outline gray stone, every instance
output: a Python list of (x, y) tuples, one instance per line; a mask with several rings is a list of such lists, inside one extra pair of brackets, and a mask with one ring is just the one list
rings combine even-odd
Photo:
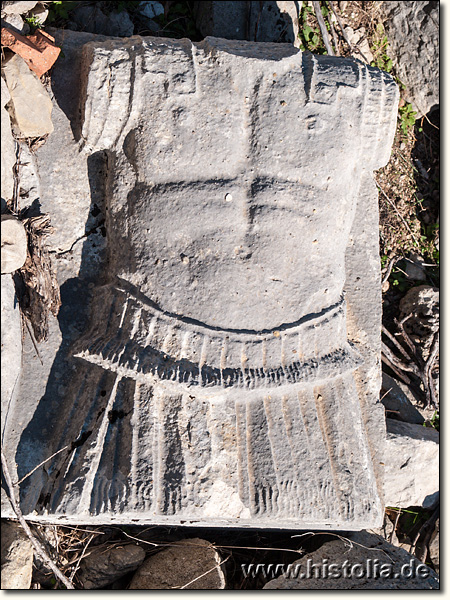
[(1, 274), (12, 273), (21, 268), (25, 263), (27, 256), (27, 235), (24, 226), (15, 216), (11, 215), (2, 214), (1, 219)]
[(26, 13), (32, 10), (38, 3), (38, 1), (11, 1), (5, 0), (7, 1), (2, 1), (2, 6), (1, 11), (7, 14), (14, 14), (21, 15)]
[(80, 569), (78, 577), (84, 589), (99, 589), (109, 585), (121, 577), (137, 569), (145, 559), (145, 552), (142, 547), (135, 545), (127, 544), (129, 545), (118, 546), (107, 549), (103, 547), (93, 550), (87, 557), (82, 559), (80, 563)]
[(413, 281), (423, 281), (427, 279), (424, 265), (425, 261), (422, 256), (415, 253), (411, 253), (408, 259), (406, 259), (406, 267), (405, 271), (408, 278)]
[(18, 173), (19, 187), (18, 192), (21, 211), (34, 205), (39, 207), (42, 196), (40, 185), (36, 153), (32, 152), (28, 144), (23, 142), (19, 142), (20, 152), (20, 158), (18, 166)]
[(430, 540), (428, 548), (429, 548), (429, 557), (433, 564), (435, 570), (439, 575), (440, 563), (440, 547), (439, 524), (439, 517), (436, 522), (435, 527)]
[(387, 419), (387, 436), (385, 478), (385, 500), (386, 506), (405, 508), (413, 506), (421, 506), (425, 508), (434, 508), (439, 498), (439, 433), (433, 428)]
[(29, 68), (23, 59), (19, 55), (15, 55), (2, 65), (2, 69), (12, 99), (8, 105), (14, 132), (18, 137), (30, 138), (43, 136), (52, 132), (53, 128), (51, 117), (52, 109), (52, 102), (47, 91), (39, 79)]
[(425, 419), (416, 406), (417, 401), (411, 402), (414, 398), (411, 393), (407, 395), (404, 390), (405, 386), (385, 373), (382, 374), (382, 402), (387, 411), (389, 417), (389, 411), (396, 413), (400, 420), (409, 423), (415, 423), (423, 426)]
[(140, 3), (139, 8), (139, 12), (144, 16), (150, 19), (152, 19), (157, 16), (164, 14), (164, 8), (161, 2), (147, 1)]
[(391, 544), (379, 536), (365, 531), (347, 534), (339, 539), (327, 542), (314, 552), (306, 555), (291, 565), (289, 573), (285, 565), (285, 574), (267, 583), (263, 589), (270, 590), (340, 590), (439, 589), (439, 580), (437, 574), (429, 567), (419, 561), (406, 551)]
[(221, 565), (221, 557), (208, 541), (196, 538), (191, 538), (178, 542), (150, 557), (141, 565), (131, 582), (129, 588), (133, 590), (142, 589), (186, 589), (211, 590), (224, 589), (226, 583), (224, 574)]
[(110, 13), (109, 18), (109, 26), (105, 33), (107, 35), (121, 37), (128, 37), (133, 35), (134, 31), (134, 25), (127, 11), (125, 10), (119, 12), (114, 12)]
[(418, 118), (426, 114), (439, 103), (439, 1), (418, 1), (414, 2), (394, 1), (386, 1), (381, 3), (382, 10), (386, 19), (385, 26), (394, 62), (399, 78), (406, 87), (405, 96), (412, 104)]
[(286, 1), (243, 2), (231, 1), (205, 1), (201, 2), (194, 2), (194, 11), (197, 27), (204, 36), (212, 36), (238, 40), (246, 40), (262, 42), (279, 42), (292, 43), (299, 47), (298, 30), (298, 20), (302, 2)]
[(353, 55), (355, 58), (362, 59), (369, 65), (374, 59), (367, 37), (366, 31), (364, 27), (360, 27), (359, 29), (355, 30), (349, 26), (345, 27), (345, 32), (350, 42), (354, 48)]
[(8, 201), (13, 197), (14, 185), (14, 181), (13, 168), (16, 162), (15, 143), (12, 134), (9, 112), (4, 108), (11, 98), (5, 82), (2, 77), (1, 79), (1, 165), (1, 199)]
[(107, 16), (101, 9), (98, 2), (92, 5), (82, 5), (77, 7), (72, 13), (72, 19), (77, 24), (78, 28), (86, 32), (110, 36), (127, 37), (133, 35), (134, 27), (127, 11), (112, 12)]
[[(376, 190), (370, 172), (388, 160), (396, 122), (397, 90), (390, 77), (353, 60), (302, 55), (292, 45), (239, 43), (210, 38), (201, 43), (135, 37), (129, 40), (94, 41), (84, 46), (82, 60), (55, 67), (52, 86), (59, 106), (57, 131), (38, 152), (43, 205), (68, 215), (51, 239), (70, 239), (88, 219), (90, 197), (102, 198), (109, 249), (108, 265), (93, 267), (89, 235), (58, 259), (58, 276), (67, 290), (61, 309), (61, 332), (52, 324), (51, 345), (62, 344), (55, 366), (44, 356), (45, 368), (30, 364), (30, 376), (40, 368), (49, 378), (44, 394), (25, 433), (16, 440), (19, 472), (73, 442), (77, 451), (62, 453), (34, 475), (23, 493), (23, 506), (38, 519), (56, 518), (69, 522), (139, 522), (264, 527), (358, 528), (382, 524), (383, 407), (380, 401), (379, 334), (381, 318)], [(94, 288), (92, 327), (71, 347), (76, 331), (73, 321), (83, 308), (73, 303), (86, 288), (88, 269), (92, 284), (101, 278), (102, 288)], [(72, 179), (64, 169), (71, 161), (79, 205), (57, 207), (59, 193)], [(88, 36), (65, 32), (63, 52), (70, 62)], [(52, 401), (57, 405), (58, 420), (48, 419)], [(81, 90), (81, 124), (75, 91)], [(104, 84), (110, 73), (109, 97)], [(327, 147), (329, 167), (323, 167)]]
[(30, 28), (28, 24), (24, 22), (21, 16), (17, 14), (8, 14), (2, 13), (1, 23), (2, 27), (6, 27), (15, 31), (23, 35), (27, 35), (30, 31)]
[(22, 358), (22, 333), (21, 318), (13, 280), (11, 275), (1, 275), (1, 402), (2, 409), (1, 413), (2, 433), (8, 424), (8, 418), (10, 407), (14, 394), (17, 393), (18, 382), (21, 370)]
[(47, 19), (49, 12), (48, 8), (44, 6), (39, 4), (39, 5), (35, 7), (32, 11), (32, 15), (36, 22), (42, 25), (44, 24)]
[(32, 577), (33, 557), (33, 548), (31, 543), (19, 523), (4, 521), (2, 519), (1, 526), (1, 588), (4, 590), (26, 590), (30, 589)]
[[(68, 383), (78, 370), (74, 361), (66, 359), (67, 350), (84, 329), (87, 306), (94, 280), (101, 278), (105, 239), (101, 231), (102, 212), (94, 217), (92, 211), (102, 206), (103, 188), (95, 179), (102, 176), (102, 160), (88, 159), (81, 152), (74, 133), (78, 111), (80, 76), (80, 47), (88, 41), (99, 38), (91, 34), (48, 29), (65, 53), (52, 69), (52, 90), (55, 95), (52, 119), (55, 125), (55, 131), (34, 154), (27, 151), (26, 144), (21, 144), (19, 208), (23, 209), (33, 204), (38, 213), (51, 215), (54, 232), (48, 237), (48, 244), (63, 296), (63, 303), (57, 319), (49, 315), (49, 340), (37, 344), (37, 352), (29, 335), (25, 335), (23, 343), (23, 369), (17, 385), (17, 394), (8, 414), (7, 442), (12, 475), (18, 468), (20, 478), (50, 456), (56, 439), (58, 444), (57, 431)], [(24, 489), (23, 509), (32, 512), (47, 477), (46, 471), (39, 469), (20, 486)], [(8, 500), (2, 494), (2, 510), (6, 515), (10, 510)], [(63, 440), (57, 450), (66, 446), (68, 440)]]
[[(435, 336), (439, 331), (440, 316), (439, 301), (439, 289), (428, 285), (422, 285), (410, 289), (402, 299), (399, 306), (401, 319), (408, 317), (404, 325), (405, 329), (415, 344), (424, 361), (428, 359)], [(434, 371), (433, 376), (439, 378), (439, 374)], [(438, 378), (435, 386), (438, 394)]]
[(419, 338), (426, 338), (431, 336), (439, 330), (439, 289), (428, 285), (422, 285), (410, 289), (401, 300), (399, 306), (402, 318), (412, 314), (412, 318), (408, 319), (405, 324), (405, 329)]

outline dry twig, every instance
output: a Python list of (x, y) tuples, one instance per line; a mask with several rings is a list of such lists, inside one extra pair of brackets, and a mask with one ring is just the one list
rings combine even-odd
[(23, 515), (15, 497), (15, 487), (12, 481), (5, 455), (4, 456), (3, 445), (1, 451), (1, 459), (4, 477), (8, 488), (7, 493), (13, 510), (36, 552), (41, 559), (53, 572), (58, 579), (64, 584), (67, 589), (75, 589), (71, 582), (69, 580), (61, 571), (47, 553), (43, 547), (33, 534)]
[(324, 19), (321, 10), (320, 6), (320, 2), (316, 0), (312, 2), (317, 20), (319, 25), (320, 30), (324, 43), (327, 52), (330, 56), (334, 56), (334, 52), (331, 45), (329, 38), (328, 33)]

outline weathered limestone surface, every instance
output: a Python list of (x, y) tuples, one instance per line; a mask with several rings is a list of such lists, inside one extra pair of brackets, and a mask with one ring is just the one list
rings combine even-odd
[[(236, 42), (210, 38), (199, 44), (155, 38), (98, 41), (92, 35), (78, 63), (81, 91), (81, 122), (72, 108), (66, 108), (74, 138), (80, 140), (76, 160), (105, 166), (88, 170), (91, 193), (102, 197), (108, 243), (108, 261), (94, 294), (91, 328), (70, 347), (75, 332), (63, 332), (62, 344), (71, 377), (49, 378), (53, 403), (61, 398), (57, 420), (48, 434), (47, 456), (69, 444), (23, 491), (23, 506), (45, 520), (47, 514), (68, 521), (129, 521), (271, 527), (359, 528), (382, 525), (383, 406), (378, 401), (380, 382), (379, 349), (380, 305), (377, 239), (377, 196), (370, 172), (388, 161), (395, 126), (398, 91), (390, 76), (352, 60), (302, 55), (291, 45)], [(26, 462), (34, 428), (46, 414), (41, 402), (15, 454)], [(53, 165), (39, 163), (43, 196), (64, 180)], [(80, 266), (81, 277), (91, 262), (84, 243)], [(51, 137), (39, 159), (56, 152)], [(54, 96), (64, 107), (64, 86)], [(75, 287), (80, 277), (64, 280)], [(69, 41), (86, 39), (67, 33)]]
[(2, 409), (1, 414), (2, 432), (5, 432), (5, 425), (10, 408), (13, 396), (17, 391), (22, 361), (22, 333), (21, 320), (18, 303), (15, 291), (13, 280), (11, 274), (5, 274), (1, 276), (1, 395)]
[(28, 590), (31, 586), (33, 563), (33, 548), (31, 543), (20, 524), (16, 522), (1, 521), (1, 586), (2, 590)]
[(412, 506), (422, 506), (426, 508), (432, 508), (437, 504), (439, 497), (439, 432), (434, 429), (415, 424), (405, 423), (391, 419), (387, 420), (386, 476), (385, 474), (386, 505), (405, 508)]
[(1, 214), (1, 275), (11, 273), (23, 267), (27, 257), (27, 235), (23, 224), (14, 215), (6, 214)]
[(225, 577), (220, 564), (222, 560), (217, 551), (212, 547), (210, 542), (197, 538), (188, 538), (169, 547), (148, 558), (140, 567), (134, 576), (128, 589), (205, 589), (225, 589)]
[(365, 531), (349, 534), (345, 534), (345, 538), (337, 539), (326, 543), (316, 551), (306, 555), (291, 565), (291, 577), (288, 573), (272, 580), (265, 585), (263, 589), (270, 590), (340, 590), (439, 589), (439, 579), (435, 571), (421, 562), (406, 551), (391, 544), (378, 535)]
[(13, 197), (14, 184), (13, 168), (16, 162), (15, 149), (15, 143), (12, 135), (10, 117), (5, 105), (10, 101), (10, 95), (6, 84), (2, 76), (1, 81), (1, 104), (0, 108), (1, 114), (1, 199), (8, 201)]
[(7, 0), (2, 2), (2, 12), (5, 12), (7, 14), (24, 14), (33, 9), (39, 1), (9, 1)]
[(137, 545), (129, 544), (125, 545), (106, 549), (102, 547), (92, 550), (90, 554), (80, 562), (80, 566), (79, 579), (84, 589), (98, 589), (107, 586), (121, 577), (137, 569), (145, 559), (145, 552), (143, 548)]
[(386, 20), (385, 26), (400, 80), (406, 85), (405, 95), (412, 104), (418, 118), (426, 114), (434, 107), (439, 104), (439, 2), (435, 0), (409, 2), (388, 0), (380, 4)]
[(11, 101), (8, 105), (14, 131), (18, 136), (27, 138), (43, 136), (53, 131), (53, 126), (51, 118), (52, 108), (52, 102), (45, 88), (39, 79), (30, 69), (24, 60), (18, 55), (14, 55), (6, 62), (2, 68), (11, 97)]

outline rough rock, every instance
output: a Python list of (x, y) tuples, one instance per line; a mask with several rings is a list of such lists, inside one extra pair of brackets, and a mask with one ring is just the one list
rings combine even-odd
[(381, 3), (386, 21), (385, 25), (392, 56), (399, 78), (406, 87), (405, 93), (406, 97), (412, 104), (418, 118), (426, 114), (439, 103), (439, 1), (417, 1), (413, 2), (395, 1), (386, 1)]
[(141, 565), (145, 558), (145, 552), (140, 546), (129, 544), (130, 545), (118, 546), (105, 550), (105, 548), (94, 549), (90, 555), (80, 561), (80, 569), (78, 577), (84, 589), (100, 589), (112, 583), (124, 575), (135, 570)]
[(99, 2), (92, 5), (82, 5), (77, 7), (72, 13), (71, 17), (80, 29), (86, 32), (109, 36), (126, 37), (133, 35), (134, 27), (127, 11), (111, 12), (108, 16), (100, 9)]
[(208, 541), (196, 538), (183, 540), (153, 555), (142, 564), (132, 579), (129, 589), (135, 590), (140, 589), (186, 589), (209, 590), (225, 589), (225, 576), (220, 565), (221, 557)]
[(15, 216), (11, 215), (2, 214), (1, 219), (1, 274), (11, 273), (23, 267), (27, 257), (27, 235), (24, 226)]
[[(102, 229), (104, 189), (102, 183), (104, 164), (102, 157), (86, 157), (80, 150), (74, 131), (79, 107), (80, 47), (95, 36), (66, 30), (50, 30), (65, 52), (52, 71), (52, 91), (55, 95), (52, 116), (55, 129), (43, 145), (32, 153), (28, 152), (25, 142), (21, 143), (19, 208), (30, 208), (31, 215), (50, 214), (54, 231), (48, 238), (48, 248), (54, 253), (65, 250), (54, 263), (64, 302), (57, 319), (50, 314), (48, 341), (37, 344), (38, 352), (27, 334), (23, 341), (23, 367), (15, 400), (9, 411), (7, 441), (11, 474), (18, 472), (18, 478), (28, 473), (38, 464), (53, 453), (49, 449), (58, 438), (56, 432), (70, 380), (77, 373), (77, 365), (68, 350), (86, 326), (87, 309), (94, 281), (101, 277), (106, 238)], [(39, 468), (21, 486), (25, 493), (22, 507), (26, 512), (36, 504), (47, 475)], [(2, 510), (6, 516), (10, 509), (8, 501), (2, 494)], [(32, 386), (33, 396), (28, 392)], [(86, 230), (90, 232), (85, 239)]]
[(433, 508), (437, 503), (439, 496), (439, 432), (432, 428), (387, 419), (387, 433), (385, 477), (385, 502), (387, 506), (406, 508), (413, 506), (421, 506), (425, 508)]
[(24, 22), (21, 16), (17, 14), (6, 14), (2, 13), (1, 24), (2, 27), (6, 27), (15, 31), (25, 36), (31, 30), (28, 24)]
[(36, 22), (37, 22), (41, 25), (43, 25), (47, 19), (49, 12), (48, 8), (40, 4), (39, 5), (35, 7), (32, 11), (32, 15)]
[[(55, 69), (53, 87), (60, 112), (58, 147), (49, 142), (38, 153), (43, 208), (57, 201), (68, 180), (64, 167), (74, 161), (71, 193), (57, 210), (69, 216), (52, 240), (86, 233), (92, 195), (102, 200), (94, 214), (102, 213), (110, 249), (121, 247), (120, 255), (110, 252), (106, 266), (95, 273), (89, 248), (91, 233), (58, 260), (59, 275), (65, 286), (60, 326), (55, 335), (63, 348), (55, 361), (31, 365), (49, 377), (44, 394), (17, 446), (18, 471), (62, 448), (70, 440), (77, 444), (77, 453), (60, 453), (45, 469), (36, 471), (23, 494), (23, 505), (36, 516), (83, 522), (131, 521), (173, 524), (197, 522), (226, 526), (352, 528), (382, 524), (382, 483), (380, 472), (384, 419), (379, 397), (379, 332), (381, 317), (376, 189), (370, 172), (388, 160), (396, 123), (397, 90), (391, 78), (354, 60), (304, 56), (291, 45), (230, 42), (210, 38), (201, 43), (135, 37), (129, 40), (94, 40), (84, 46), (82, 60)], [(96, 302), (92, 309), (92, 332), (80, 325), (76, 347), (70, 344), (88, 287), (85, 273), (91, 268)], [(67, 254), (80, 271), (68, 278), (62, 267)], [(323, 149), (312, 157), (310, 148), (326, 146), (331, 167), (324, 170)], [(58, 410), (57, 420), (49, 419), (49, 410)], [(206, 230), (198, 230), (200, 210)], [(109, 97), (104, 81), (111, 75)], [(70, 134), (84, 145), (74, 147)], [(39, 428), (39, 454), (34, 448)]]
[(5, 429), (8, 424), (9, 411), (14, 392), (17, 393), (17, 386), (22, 364), (22, 333), (21, 318), (13, 280), (10, 274), (1, 275), (1, 404), (2, 408), (1, 413), (2, 432), (5, 433)]
[(161, 2), (146, 1), (140, 3), (139, 8), (139, 12), (147, 18), (152, 19), (157, 16), (164, 14), (164, 8)]
[(429, 337), (439, 330), (439, 289), (428, 285), (422, 285), (410, 289), (400, 301), (401, 319), (406, 316), (412, 314), (412, 318), (408, 319), (405, 324), (405, 329), (419, 338)]
[(413, 281), (425, 281), (427, 278), (424, 265), (425, 261), (423, 257), (415, 253), (411, 253), (409, 257), (406, 261), (406, 267), (405, 271), (408, 278)]
[[(416, 406), (417, 402), (410, 392), (407, 396), (404, 390), (405, 386), (385, 373), (382, 374), (382, 402), (388, 412), (390, 411), (396, 413), (398, 417), (401, 421), (423, 425), (425, 419)], [(392, 415), (387, 414), (392, 418)], [(412, 399), (415, 403), (411, 402)]]
[(26, 13), (33, 9), (38, 3), (38, 1), (11, 1), (7, 0), (2, 2), (2, 6), (1, 11), (7, 14), (16, 14), (21, 15)]
[(440, 548), (439, 523), (440, 519), (438, 518), (436, 522), (434, 530), (429, 543), (429, 557), (433, 564), (435, 570), (439, 575), (440, 563)]
[(359, 50), (354, 50), (353, 55), (354, 57), (359, 59), (363, 58), (366, 63), (370, 64), (374, 59), (367, 37), (365, 27), (360, 27), (359, 29), (355, 30), (349, 26), (345, 27), (345, 32), (351, 44)]
[(14, 181), (13, 168), (16, 162), (15, 143), (12, 135), (10, 117), (8, 111), (4, 108), (11, 98), (7, 87), (5, 81), (1, 78), (1, 164), (1, 198), (7, 201), (11, 199), (13, 195), (14, 185)]
[(379, 536), (365, 531), (343, 535), (344, 539), (337, 539), (326, 543), (314, 552), (306, 555), (291, 565), (289, 575), (286, 569), (285, 574), (267, 583), (263, 589), (270, 590), (334, 590), (433, 589), (439, 589), (439, 580), (437, 574), (429, 567), (419, 561), (406, 551), (391, 544)]
[[(395, 395), (402, 393), (402, 396), (408, 400), (409, 404), (413, 406), (416, 411), (419, 412), (423, 420), (419, 424), (431, 420), (436, 410), (431, 406), (425, 406), (422, 398), (417, 397), (412, 391), (408, 385), (401, 381), (386, 377), (383, 372), (383, 379), (386, 383), (388, 387), (383, 386), (383, 394), (392, 388), (394, 393), (394, 398), (387, 396), (388, 400), (386, 405), (392, 406), (393, 410), (399, 410), (402, 416), (401, 420), (408, 422), (414, 422), (419, 419), (410, 409), (410, 407), (406, 408), (404, 401), (395, 400)], [(398, 406), (398, 409), (393, 408), (394, 406)], [(407, 420), (412, 418), (414, 420)], [(397, 390), (398, 387), (400, 391)]]
[(43, 136), (52, 132), (53, 128), (51, 117), (52, 109), (52, 102), (45, 88), (38, 78), (29, 68), (23, 59), (19, 55), (14, 55), (6, 62), (2, 68), (11, 97), (8, 107), (10, 113), (14, 131), (18, 136), (28, 138)]
[(281, 42), (292, 43), (299, 47), (298, 30), (298, 19), (302, 2), (286, 1), (267, 1), (263, 2), (211, 1), (203, 2), (194, 2), (194, 11), (197, 27), (205, 37), (209, 36), (222, 37), (227, 39), (244, 40), (263, 42)]
[(31, 216), (37, 216), (42, 196), (37, 163), (36, 153), (31, 151), (27, 143), (23, 142), (19, 142), (20, 150), (20, 161), (18, 167), (19, 188), (18, 193), (20, 200), (20, 209), (23, 210), (32, 206), (36, 207), (36, 213)]
[(26, 590), (30, 589), (32, 577), (33, 559), (33, 548), (31, 543), (19, 523), (4, 521), (2, 519), (1, 526), (1, 588), (4, 590)]

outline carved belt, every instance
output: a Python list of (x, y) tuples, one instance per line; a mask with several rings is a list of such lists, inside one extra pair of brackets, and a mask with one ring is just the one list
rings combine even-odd
[(76, 356), (108, 369), (133, 378), (150, 374), (162, 380), (171, 380), (191, 386), (212, 386), (248, 388), (269, 387), (295, 383), (306, 383), (335, 377), (360, 366), (364, 362), (346, 338), (345, 301), (343, 297), (335, 304), (317, 313), (308, 315), (291, 324), (284, 324), (271, 330), (256, 331), (215, 328), (189, 318), (167, 313), (126, 283), (113, 286), (105, 286), (96, 301), (99, 316), (91, 331), (77, 345)]

